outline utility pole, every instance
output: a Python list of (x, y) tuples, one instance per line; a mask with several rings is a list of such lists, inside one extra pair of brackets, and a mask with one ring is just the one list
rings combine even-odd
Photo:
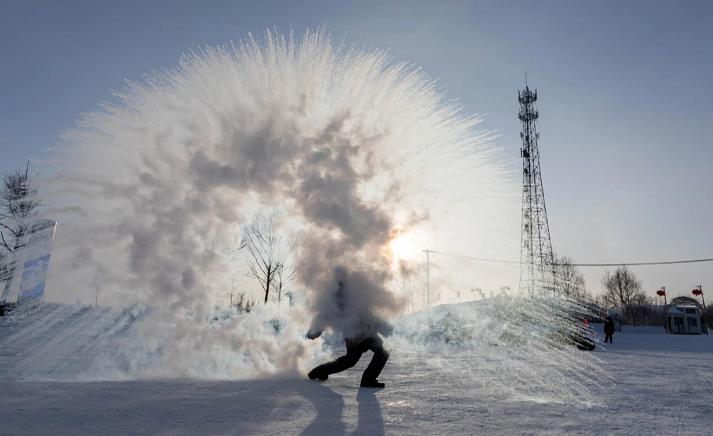
[(427, 284), (426, 305), (426, 307), (430, 307), (430, 253), (432, 253), (432, 251), (428, 249), (423, 250), (423, 251), (426, 255), (426, 266)]
[(669, 333), (668, 322), (668, 312), (667, 297), (666, 290), (665, 286), (661, 286), (661, 289), (656, 292), (657, 295), (663, 297), (664, 299), (664, 323), (665, 330), (668, 334)]
[(703, 309), (701, 315), (701, 323), (704, 330), (707, 335), (708, 333), (708, 328), (707, 324), (711, 322), (707, 318), (706, 313), (706, 309), (702, 286), (700, 283), (693, 291), (693, 295), (700, 295), (702, 302)]

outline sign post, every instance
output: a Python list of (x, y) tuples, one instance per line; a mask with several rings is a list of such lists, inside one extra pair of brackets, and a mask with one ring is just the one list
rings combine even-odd
[(700, 296), (702, 302), (703, 310), (701, 314), (701, 323), (707, 335), (708, 333), (708, 325), (707, 325), (710, 321), (707, 316), (705, 302), (702, 287), (703, 286), (699, 284), (697, 287), (692, 290), (693, 296)]

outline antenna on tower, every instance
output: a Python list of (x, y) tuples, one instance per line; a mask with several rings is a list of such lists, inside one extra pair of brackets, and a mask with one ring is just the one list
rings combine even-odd
[(518, 98), (520, 106), (518, 116), (522, 124), (521, 137), (522, 141), (521, 156), (523, 160), (522, 217), (521, 232), (521, 264), (519, 291), (522, 295), (525, 291), (530, 296), (546, 295), (555, 291), (555, 267), (541, 174), (540, 159), (538, 145), (539, 133), (537, 133), (536, 124), (539, 114), (535, 107), (537, 99), (537, 90), (530, 90), (527, 84), (527, 77), (525, 72), (526, 88), (522, 91), (518, 91)]

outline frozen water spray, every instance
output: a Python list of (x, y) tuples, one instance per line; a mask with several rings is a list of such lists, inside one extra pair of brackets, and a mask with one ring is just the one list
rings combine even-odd
[[(300, 370), (325, 351), (302, 338), (312, 319), (331, 320), (333, 330), (345, 333), (364, 312), (379, 319), (394, 319), (404, 304), (393, 291), (394, 274), (410, 271), (408, 263), (394, 269), (390, 252), (393, 238), (418, 228), (436, 238), (453, 228), (452, 219), (469, 222), (468, 234), (495, 236), (499, 217), (506, 215), (512, 184), (489, 143), (493, 134), (475, 128), (480, 119), (463, 115), (458, 107), (446, 103), (430, 79), (411, 65), (391, 62), (383, 52), (333, 46), (326, 32), (308, 32), (299, 40), (269, 33), (260, 41), (251, 38), (235, 46), (209, 48), (183, 57), (175, 70), (154, 73), (115, 96), (117, 100), (84, 117), (58, 153), (58, 172), (48, 187), (48, 212), (61, 219), (47, 296), (56, 301), (88, 300), (100, 288), (103, 302), (117, 307), (110, 315), (121, 322), (94, 323), (102, 346), (83, 378), (177, 377), (240, 378)], [(237, 268), (233, 254), (240, 241), (240, 230), (254, 212), (266, 208), (279, 208), (298, 244), (294, 258), (298, 286), (308, 303), (280, 312), (268, 304), (245, 316), (213, 317), (219, 292), (228, 288)], [(359, 279), (349, 290), (352, 309), (336, 317), (324, 296), (335, 291), (335, 270)], [(541, 362), (505, 356), (524, 381)], [(514, 323), (515, 338), (530, 327), (525, 317)], [(562, 366), (578, 374), (578, 357), (569, 356)], [(534, 341), (543, 350), (537, 359), (546, 359), (547, 344)], [(492, 314), (484, 312), (478, 322), (485, 327)], [(550, 319), (546, 307), (539, 316)], [(481, 370), (490, 373), (498, 369), (490, 366)]]
[[(227, 363), (220, 376), (239, 377), (298, 368), (301, 361), (313, 357), (300, 338), (313, 315), (342, 322), (331, 327), (345, 332), (363, 312), (384, 319), (399, 313), (402, 303), (388, 287), (393, 278), (389, 242), (396, 234), (427, 224), (434, 208), (469, 191), (496, 192), (503, 174), (486, 142), (492, 134), (475, 130), (478, 118), (462, 116), (458, 108), (445, 104), (430, 79), (412, 66), (391, 63), (383, 52), (334, 47), (324, 32), (307, 32), (301, 40), (268, 33), (262, 41), (250, 39), (236, 46), (209, 48), (182, 58), (176, 70), (149, 75), (142, 83), (133, 83), (110, 104), (87, 116), (67, 136), (61, 152), (59, 174), (50, 185), (51, 211), (62, 220), (48, 294), (51, 298), (73, 302), (80, 295), (86, 300), (100, 287), (103, 303), (147, 305), (153, 313), (141, 322), (142, 345), (151, 349), (136, 352), (136, 356), (160, 360), (144, 364), (169, 374), (215, 376), (215, 360)], [(270, 335), (269, 327), (242, 325), (262, 318), (256, 314), (251, 321), (230, 319), (224, 327), (205, 329), (203, 320), (211, 317), (220, 291), (228, 288), (237, 266), (232, 255), (240, 241), (240, 228), (257, 209), (279, 207), (298, 240), (295, 258), (297, 285), (307, 296), (308, 306), (289, 311), (291, 337)], [(359, 312), (333, 317), (320, 297), (335, 290), (334, 270), (340, 267), (361, 278), (352, 307)], [(447, 189), (461, 184), (465, 177), (473, 188)], [(136, 370), (135, 357), (129, 357), (130, 366)], [(272, 312), (267, 306), (257, 312)]]

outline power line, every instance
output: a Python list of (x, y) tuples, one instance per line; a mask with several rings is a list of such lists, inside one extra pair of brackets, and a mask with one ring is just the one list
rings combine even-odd
[(571, 265), (581, 267), (614, 266), (635, 266), (658, 265), (683, 264), (688, 263), (713, 262), (713, 258), (705, 258), (701, 259), (694, 259), (680, 260), (668, 261), (646, 262), (639, 262), (617, 263), (593, 263), (573, 264)]
[[(629, 262), (607, 263), (573, 263), (572, 266), (581, 267), (606, 267), (629, 266), (639, 266), (662, 265), (693, 263), (713, 262), (713, 258), (702, 258), (700, 259), (689, 259), (683, 260), (663, 261), (641, 262)], [(479, 261), (510, 264), (520, 264), (520, 262), (518, 261), (470, 256), (444, 252), (429, 250), (429, 253), (444, 256)]]
[(520, 264), (520, 261), (516, 261), (497, 259), (478, 257), (449, 253), (440, 252), (440, 251), (429, 250), (430, 253), (448, 257), (462, 258), (471, 260), (491, 262), (497, 263)]

